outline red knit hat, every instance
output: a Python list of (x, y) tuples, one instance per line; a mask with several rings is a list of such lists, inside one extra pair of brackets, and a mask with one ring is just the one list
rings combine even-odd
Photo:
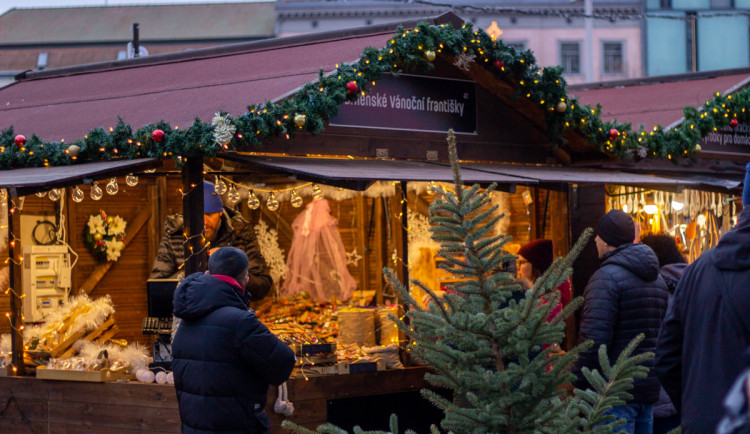
[(553, 245), (551, 240), (547, 239), (539, 239), (530, 242), (521, 247), (518, 253), (521, 256), (529, 262), (543, 274), (551, 265), (553, 261)]

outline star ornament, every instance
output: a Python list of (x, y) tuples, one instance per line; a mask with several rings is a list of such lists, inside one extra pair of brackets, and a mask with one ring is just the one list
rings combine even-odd
[(347, 260), (347, 265), (351, 265), (358, 266), (358, 262), (363, 258), (357, 252), (357, 251), (356, 247), (352, 252), (346, 252)]
[(476, 56), (472, 54), (460, 53), (453, 64), (458, 67), (468, 72), (470, 70), (472, 63), (474, 63)]

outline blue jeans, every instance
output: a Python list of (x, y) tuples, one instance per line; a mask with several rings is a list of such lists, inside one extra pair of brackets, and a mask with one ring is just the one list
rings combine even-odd
[(626, 419), (626, 424), (617, 428), (615, 432), (626, 432), (630, 434), (651, 434), (653, 431), (653, 406), (650, 404), (629, 404), (627, 405), (615, 407), (605, 412), (608, 415), (614, 415), (617, 419)]

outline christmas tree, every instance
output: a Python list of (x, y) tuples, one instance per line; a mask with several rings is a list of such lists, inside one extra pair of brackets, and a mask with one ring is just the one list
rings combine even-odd
[[(610, 432), (624, 422), (602, 413), (626, 402), (634, 378), (646, 376), (648, 369), (638, 364), (654, 354), (630, 355), (643, 337), (636, 338), (612, 365), (608, 359), (605, 346), (601, 346), (598, 351), (602, 373), (584, 368), (583, 373), (594, 389), (568, 391), (575, 376), (569, 372), (579, 353), (591, 346), (590, 342), (582, 343), (566, 352), (553, 353), (553, 344), (562, 342), (564, 334), (564, 320), (583, 303), (580, 297), (573, 300), (553, 320), (548, 322), (549, 313), (560, 300), (556, 289), (572, 272), (572, 264), (590, 238), (591, 230), (586, 230), (566, 258), (559, 258), (527, 291), (508, 273), (501, 270), (501, 263), (515, 258), (502, 248), (511, 238), (504, 235), (491, 235), (493, 227), (504, 216), (495, 214), (497, 207), (491, 205), (491, 195), (495, 187), (464, 187), (456, 153), (455, 137), (451, 129), (448, 139), (454, 182), (453, 191), (438, 187), (430, 212), (433, 238), (441, 244), (439, 266), (461, 279), (441, 298), (427, 286), (417, 281), (411, 282), (430, 295), (432, 301), (424, 310), (389, 268), (384, 269), (385, 276), (397, 290), (406, 308), (405, 320), (394, 319), (409, 339), (408, 349), (415, 358), (432, 368), (425, 378), (433, 386), (453, 390), (453, 399), (447, 399), (430, 389), (423, 389), (420, 393), (445, 412), (440, 428), (451, 432), (494, 433), (523, 433)], [(340, 428), (327, 424), (319, 427), (317, 432), (344, 433)], [(312, 432), (285, 421), (284, 427), (305, 433)], [(391, 433), (398, 433), (396, 417), (391, 417)]]

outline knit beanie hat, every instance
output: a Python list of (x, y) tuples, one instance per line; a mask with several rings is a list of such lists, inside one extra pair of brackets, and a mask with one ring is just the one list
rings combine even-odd
[(215, 187), (213, 183), (204, 180), (203, 188), (204, 214), (219, 213), (223, 211), (223, 205), (221, 197), (215, 190)]
[(530, 242), (521, 247), (517, 253), (529, 262), (543, 274), (551, 265), (553, 261), (553, 244), (551, 240), (547, 239), (538, 239)]
[(743, 207), (744, 207), (750, 204), (750, 162), (746, 166), (746, 174), (743, 187), (742, 201)]
[(618, 209), (612, 209), (600, 219), (595, 233), (607, 244), (614, 247), (629, 243), (633, 243), (635, 238), (635, 227), (633, 219), (626, 213)]

